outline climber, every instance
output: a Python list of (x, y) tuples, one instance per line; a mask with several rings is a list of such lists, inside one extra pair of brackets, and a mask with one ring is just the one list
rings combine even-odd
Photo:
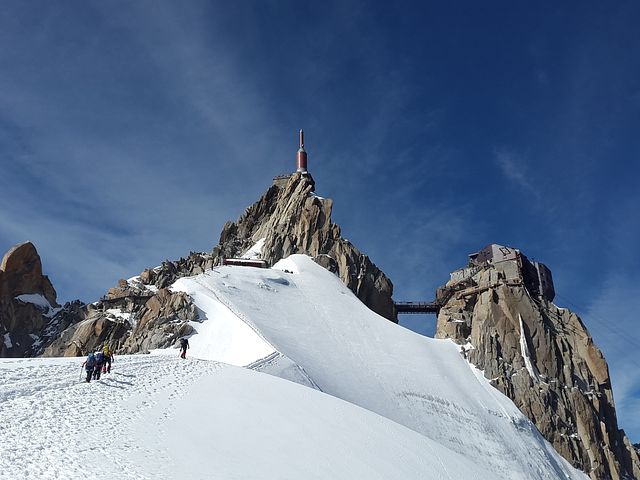
[(180, 346), (181, 352), (180, 357), (184, 359), (186, 358), (186, 352), (189, 347), (189, 343), (187, 338), (185, 337), (181, 337), (180, 340)]
[(95, 352), (94, 356), (95, 358), (95, 367), (93, 372), (93, 376), (94, 380), (99, 380), (100, 378), (101, 372), (105, 362), (105, 359), (103, 351), (99, 350), (100, 351)]
[(86, 376), (86, 382), (89, 383), (91, 379), (95, 366), (96, 362), (95, 361), (95, 356), (92, 352), (88, 354), (87, 359), (83, 362), (82, 366), (85, 367), (87, 375)]
[(103, 353), (105, 362), (102, 371), (102, 373), (110, 373), (112, 363), (114, 355), (106, 342), (103, 349)]

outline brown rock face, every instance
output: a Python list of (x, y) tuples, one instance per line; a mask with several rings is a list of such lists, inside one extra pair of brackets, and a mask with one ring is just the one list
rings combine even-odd
[(486, 375), (499, 390), (512, 399), (522, 412), (527, 415), (556, 450), (575, 466), (589, 474), (594, 479), (625, 479), (640, 478), (640, 460), (625, 434), (618, 427), (607, 363), (578, 316), (567, 309), (557, 307), (544, 296), (550, 290), (542, 283), (535, 284), (535, 275), (527, 275), (528, 259), (519, 253), (513, 260), (473, 263), (463, 270), (452, 273), (452, 280), (437, 293), (443, 305), (438, 317), (436, 337), (453, 339), (460, 344), (465, 344), (466, 357)]
[(0, 357), (19, 357), (36, 355), (51, 337), (59, 332), (58, 327), (64, 324), (62, 317), (55, 318), (60, 309), (56, 301), (56, 293), (48, 277), (43, 275), (41, 260), (32, 242), (26, 242), (13, 247), (4, 255), (0, 268)]
[(197, 309), (188, 296), (181, 292), (172, 293), (167, 289), (161, 289), (156, 292), (147, 289), (141, 283), (136, 286), (128, 284), (125, 280), (121, 280), (117, 287), (110, 289), (107, 295), (97, 302), (85, 308), (82, 320), (72, 324), (54, 341), (45, 349), (44, 356), (78, 356), (100, 349), (106, 343), (117, 353), (124, 354), (146, 352), (152, 349), (170, 347), (181, 337), (192, 333), (193, 329), (188, 322), (199, 320)]
[(86, 319), (71, 325), (61, 333), (60, 337), (50, 344), (44, 352), (42, 356), (81, 356), (93, 351), (101, 350), (104, 344), (109, 344), (114, 350), (120, 342), (120, 339), (126, 335), (130, 327), (124, 322), (119, 321), (108, 315), (102, 315), (101, 312), (89, 310), (85, 313)]
[(43, 275), (41, 260), (34, 245), (30, 242), (26, 242), (13, 247), (4, 255), (0, 269), (3, 287), (2, 291), (5, 295), (13, 297), (24, 294), (42, 294), (49, 302), (53, 306), (58, 306), (56, 302), (56, 293), (51, 283), (47, 277)]
[(314, 182), (307, 176), (295, 172), (286, 183), (275, 184), (234, 223), (229, 222), (224, 226), (219, 243), (212, 252), (216, 264), (221, 264), (223, 258), (233, 258), (241, 255), (259, 240), (264, 239), (261, 255), (270, 265), (292, 254), (298, 253), (310, 255), (319, 263), (332, 271), (373, 311), (395, 322), (397, 318), (392, 298), (393, 284), (368, 258), (341, 236), (340, 227), (331, 222), (332, 200), (319, 197), (314, 194)]

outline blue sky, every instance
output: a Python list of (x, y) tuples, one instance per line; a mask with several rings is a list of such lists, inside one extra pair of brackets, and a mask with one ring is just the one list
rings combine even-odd
[[(309, 163), (319, 194), (335, 199), (334, 218), (351, 241), (370, 256), (394, 281), (397, 300), (430, 299), (452, 270), (465, 264), (467, 254), (491, 242), (514, 246), (553, 269), (558, 304), (577, 310), (609, 360), (621, 425), (637, 443), (640, 439), (639, 309), (640, 155), (640, 5), (636, 2), (570, 2), (529, 5), (521, 2), (351, 2), (260, 1), (252, 2), (14, 2), (0, 6), (0, 250), (28, 239), (36, 244), (61, 299), (94, 300), (119, 279), (194, 250), (211, 250), (225, 221), (234, 219), (268, 187), (272, 176), (293, 170), (298, 128), (305, 128)], [(409, 327), (428, 333), (434, 326), (432, 317), (402, 318)]]

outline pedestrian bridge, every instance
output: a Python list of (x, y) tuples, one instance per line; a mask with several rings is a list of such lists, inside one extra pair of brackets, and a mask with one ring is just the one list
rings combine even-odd
[(402, 314), (435, 314), (437, 315), (440, 309), (440, 304), (434, 300), (430, 302), (394, 302), (397, 313)]

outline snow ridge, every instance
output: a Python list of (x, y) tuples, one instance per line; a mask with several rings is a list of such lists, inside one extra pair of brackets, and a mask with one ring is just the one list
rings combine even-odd
[(209, 479), (213, 471), (218, 478), (267, 479), (295, 478), (314, 479), (492, 479), (515, 480), (588, 479), (561, 458), (514, 405), (463, 359), (454, 342), (426, 338), (400, 327), (367, 309), (337, 277), (303, 255), (293, 255), (270, 269), (246, 267), (217, 267), (197, 276), (179, 278), (170, 289), (188, 293), (201, 312), (202, 322), (191, 322), (197, 333), (192, 336), (186, 361), (179, 358), (176, 349), (158, 350), (151, 354), (116, 357), (111, 374), (89, 384), (84, 383), (80, 358), (0, 359), (0, 478), (77, 479)]
[[(257, 356), (243, 365), (282, 365), (261, 370), (304, 384), (311, 383), (324, 392), (392, 420), (473, 461), (476, 466), (492, 471), (490, 478), (521, 479), (585, 478), (558, 455), (509, 399), (500, 394), (480, 375), (473, 373), (453, 342), (426, 338), (393, 324), (367, 309), (336, 277), (303, 255), (293, 255), (269, 269), (242, 267), (221, 267), (194, 277), (180, 279), (173, 288), (187, 292), (209, 318), (215, 318), (214, 305), (232, 313), (234, 321), (241, 320), (268, 346), (269, 352)], [(202, 328), (207, 322), (193, 327), (199, 332), (190, 339), (194, 346), (211, 342)], [(208, 349), (206, 358), (215, 358)], [(291, 375), (296, 372), (304, 372), (303, 376)]]

